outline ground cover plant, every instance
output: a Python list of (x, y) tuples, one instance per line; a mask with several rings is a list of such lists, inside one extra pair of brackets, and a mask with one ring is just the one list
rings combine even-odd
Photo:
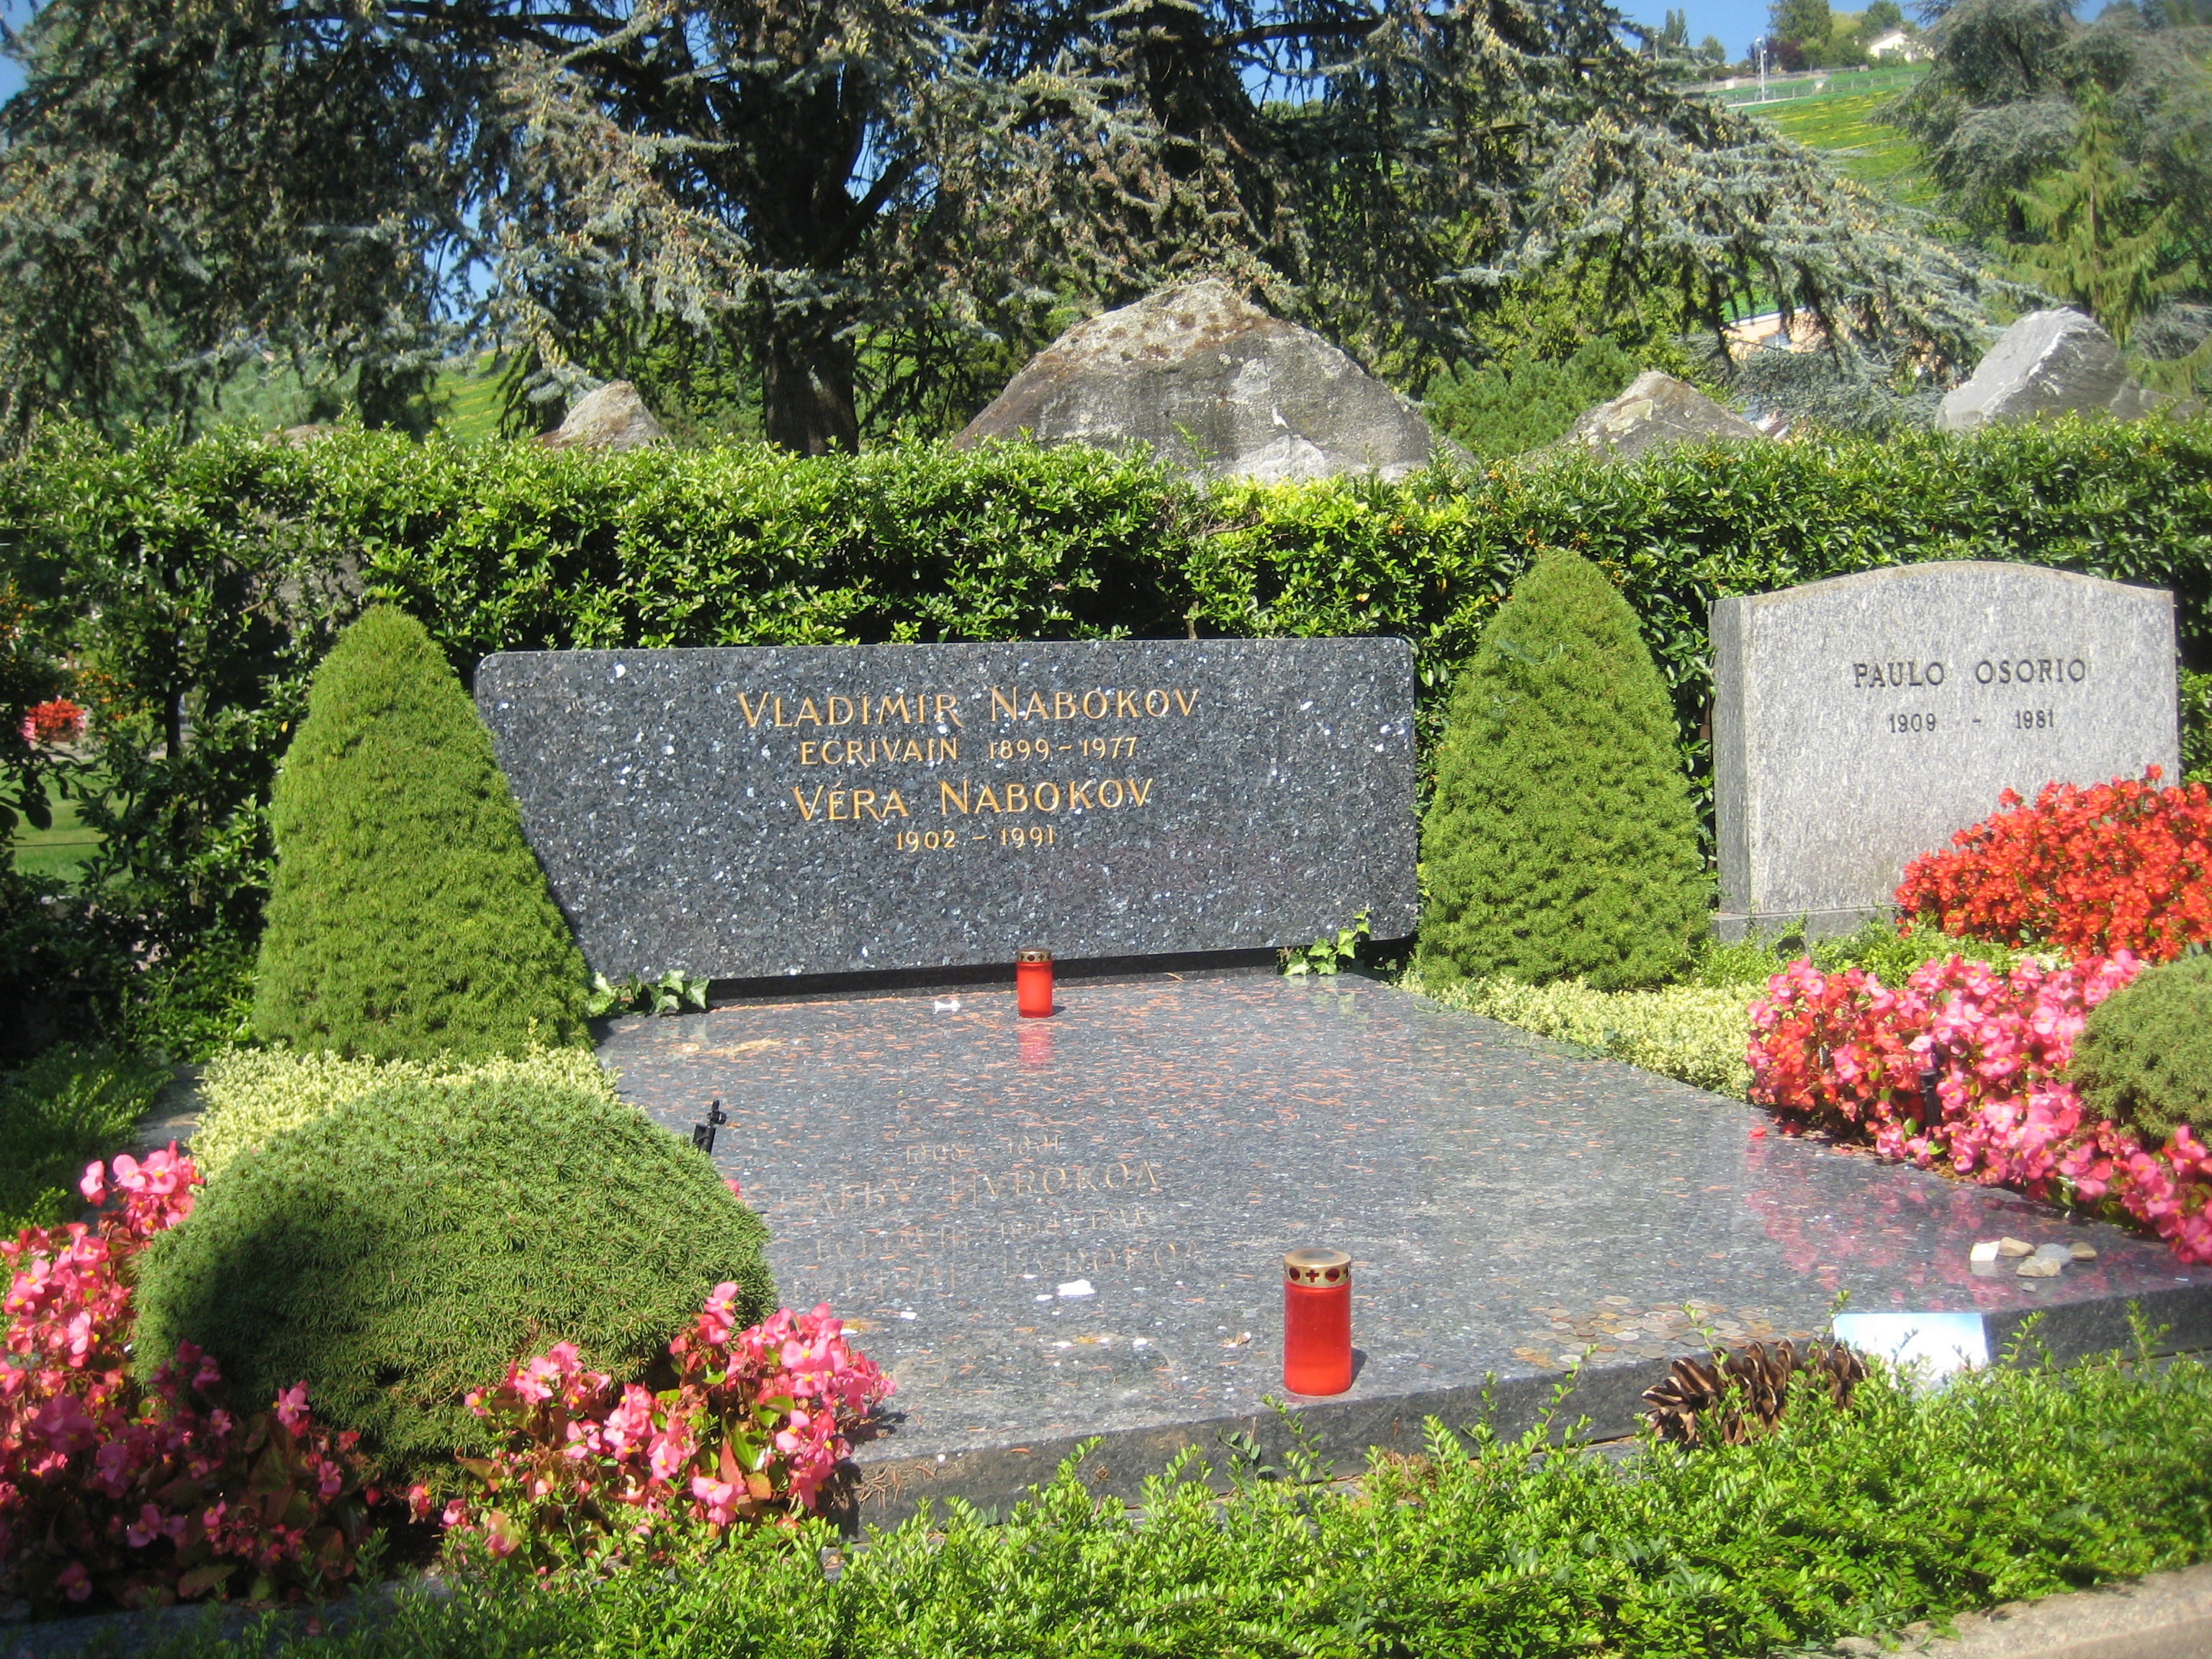
[(584, 963), (523, 834), (519, 812), (475, 706), (420, 623), (396, 608), (378, 606), (353, 623), (315, 672), (306, 718), (288, 750), (272, 794), (271, 823), (276, 854), (257, 975), (253, 1024), (261, 1039), (378, 1059), (481, 1058), (582, 1037)]
[(1540, 556), (1497, 612), (1454, 693), (1447, 729), (1436, 753), (1436, 787), (1420, 831), (1425, 896), (1417, 961), (1425, 976), (1445, 984), (1501, 975), (1534, 983), (1581, 975), (1602, 990), (1654, 985), (1676, 975), (1686, 963), (1710, 902), (1692, 805), (1679, 765), (1664, 690), (1628, 605), (1603, 573), (1579, 555), (1557, 551)]
[(333, 1656), (727, 1652), (866, 1659), (986, 1655), (1471, 1656), (1756, 1656), (2192, 1562), (2212, 1553), (2202, 1471), (2212, 1452), (2212, 1380), (2194, 1359), (2157, 1364), (2136, 1357), (2069, 1368), (2004, 1364), (1933, 1390), (1904, 1389), (1878, 1367), (1841, 1413), (1811, 1389), (1774, 1431), (1741, 1445), (1687, 1449), (1648, 1441), (1635, 1460), (1539, 1455), (1550, 1425), (1522, 1438), (1431, 1425), (1424, 1456), (1375, 1459), (1358, 1491), (1298, 1486), (1246, 1468), (1225, 1504), (1187, 1460), (1149, 1483), (1139, 1515), (1093, 1496), (1079, 1462), (997, 1525), (963, 1504), (944, 1504), (846, 1554), (834, 1581), (821, 1565), (836, 1536), (822, 1524), (732, 1535), (670, 1571), (658, 1564), (592, 1579), (493, 1571), (454, 1581), (444, 1600), (408, 1599), (389, 1623), (343, 1635), (186, 1647), (180, 1653), (277, 1651)]
[(287, 1048), (237, 1047), (222, 1051), (204, 1069), (198, 1088), (203, 1109), (191, 1141), (195, 1161), (204, 1178), (216, 1181), (240, 1153), (258, 1149), (284, 1131), (302, 1127), (386, 1086), (405, 1084), (459, 1084), (475, 1079), (531, 1087), (543, 1085), (582, 1091), (615, 1103), (617, 1075), (580, 1045), (535, 1050), (520, 1057), (495, 1055), (474, 1064), (346, 1058), (326, 1050), (299, 1054)]
[(602, 1092), (525, 1076), (477, 1074), (388, 1083), (234, 1158), (185, 1224), (163, 1236), (141, 1268), (137, 1358), (143, 1373), (170, 1359), (186, 1341), (211, 1355), (240, 1388), (256, 1395), (304, 1379), (324, 1419), (361, 1434), (362, 1449), (389, 1482), (451, 1486), (454, 1449), (488, 1453), (492, 1437), (464, 1402), (467, 1390), (494, 1382), (551, 1332), (575, 1343), (585, 1364), (623, 1382), (638, 1381), (717, 1284), (735, 1284), (738, 1323), (755, 1324), (775, 1306), (762, 1251), (766, 1231), (699, 1152)]
[(86, 1164), (124, 1144), (170, 1076), (166, 1066), (109, 1049), (60, 1043), (0, 1082), (0, 1237), (11, 1236), (24, 1226), (58, 1226), (82, 1206), (76, 1184)]

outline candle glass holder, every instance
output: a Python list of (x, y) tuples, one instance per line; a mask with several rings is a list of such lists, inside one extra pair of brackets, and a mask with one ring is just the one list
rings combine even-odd
[(1351, 1322), (1352, 1260), (1345, 1251), (1307, 1247), (1285, 1254), (1284, 1385), (1290, 1392), (1308, 1395), (1332, 1395), (1348, 1390), (1353, 1379)]
[(1018, 951), (1016, 967), (1018, 1014), (1024, 1018), (1044, 1018), (1054, 1013), (1054, 974), (1051, 951), (1040, 949), (1026, 949)]

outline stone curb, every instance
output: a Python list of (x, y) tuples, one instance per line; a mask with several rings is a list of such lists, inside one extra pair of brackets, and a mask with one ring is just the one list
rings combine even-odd
[(1984, 1613), (1962, 1614), (1953, 1621), (1957, 1635), (1942, 1638), (1926, 1624), (1911, 1626), (1893, 1644), (1856, 1638), (1839, 1642), (1831, 1652), (1856, 1656), (1899, 1652), (1925, 1656), (1925, 1659), (2204, 1659), (2212, 1654), (2212, 1562), (2193, 1567), (2032, 1602), (2009, 1602)]

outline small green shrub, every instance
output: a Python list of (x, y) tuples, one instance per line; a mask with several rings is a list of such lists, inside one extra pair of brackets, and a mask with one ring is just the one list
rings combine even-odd
[(52, 1047), (0, 1084), (0, 1237), (12, 1237), (22, 1226), (54, 1224), (74, 1217), (84, 1206), (76, 1186), (86, 1164), (122, 1147), (171, 1075), (165, 1066), (102, 1048)]
[(1437, 748), (1435, 793), (1423, 826), (1421, 854), (1431, 900), (1422, 917), (1419, 960), (1424, 975), (1439, 983), (1500, 975), (1534, 983), (1579, 976), (1601, 991), (1661, 984), (1680, 975), (1705, 924), (1708, 896), (1692, 805), (1678, 757), (1667, 696), (1627, 604), (1600, 569), (1572, 552), (1542, 555), (1495, 616), (1455, 690), (1445, 733)]
[(1563, 361), (1520, 357), (1442, 380), (1431, 389), (1424, 405), (1433, 424), (1480, 459), (1503, 459), (1551, 444), (1562, 437), (1584, 411), (1618, 395), (1638, 374), (1638, 362), (1612, 339), (1601, 337), (1584, 341)]
[(1727, 943), (1709, 938), (1699, 944), (1688, 978), (1694, 984), (1719, 987), (1765, 981), (1795, 960), (1808, 957), (1821, 972), (1835, 972), (1856, 967), (1872, 972), (1886, 988), (1901, 988), (1911, 974), (1927, 962), (1958, 956), (1989, 963), (1999, 972), (2009, 972), (2024, 954), (2002, 943), (1946, 934), (1937, 928), (1917, 923), (1903, 935), (1887, 921), (1872, 921), (1849, 935), (1809, 940), (1790, 928)]
[(1682, 985), (1653, 990), (1602, 992), (1577, 979), (1533, 987), (1511, 979), (1486, 977), (1432, 988), (1414, 971), (1400, 980), (1401, 988), (1430, 996), (1439, 1002), (1541, 1036), (1575, 1043), (1634, 1066), (1737, 1099), (1747, 1099), (1750, 1078), (1746, 1055), (1750, 1033), (1748, 1006), (1765, 992), (1765, 981), (1729, 985)]
[(137, 1363), (149, 1373), (188, 1339), (214, 1355), (241, 1400), (261, 1400), (304, 1377), (319, 1420), (359, 1431), (388, 1479), (450, 1480), (453, 1449), (483, 1446), (481, 1427), (461, 1402), (468, 1388), (495, 1383), (514, 1359), (563, 1339), (576, 1342), (588, 1364), (622, 1378), (636, 1378), (720, 1281), (736, 1281), (742, 1323), (772, 1310), (774, 1289), (761, 1255), (766, 1229), (728, 1190), (706, 1158), (628, 1108), (581, 1088), (530, 1079), (519, 1073), (386, 1085), (234, 1159), (182, 1225), (159, 1238), (143, 1260)]
[(2092, 1011), (2075, 1046), (2068, 1075), (2093, 1113), (2136, 1128), (2154, 1146), (2161, 1145), (2185, 1122), (2201, 1133), (2212, 1130), (2212, 955), (2197, 954), (2148, 968)]
[(458, 1068), (430, 1062), (349, 1059), (329, 1051), (300, 1054), (284, 1048), (232, 1049), (221, 1054), (208, 1066), (198, 1087), (204, 1108), (190, 1149), (202, 1175), (212, 1182), (243, 1152), (258, 1149), (283, 1132), (312, 1123), (362, 1096), (402, 1083), (452, 1084), (477, 1079), (568, 1087), (614, 1102), (617, 1074), (600, 1066), (589, 1049), (571, 1046), (535, 1051), (520, 1057), (499, 1056)]
[(421, 623), (395, 608), (376, 607), (351, 625), (314, 674), (307, 714), (277, 775), (271, 813), (278, 856), (262, 943), (253, 1025), (264, 1040), (380, 1059), (477, 1058), (583, 1037), (584, 963), (521, 830), (520, 815), (474, 705)]

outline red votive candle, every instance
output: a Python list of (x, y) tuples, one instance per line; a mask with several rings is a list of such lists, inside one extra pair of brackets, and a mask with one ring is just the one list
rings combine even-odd
[(1285, 1254), (1284, 1384), (1290, 1392), (1309, 1395), (1331, 1395), (1347, 1391), (1354, 1379), (1351, 1334), (1351, 1257), (1342, 1251), (1310, 1247)]
[(1026, 949), (1018, 951), (1016, 966), (1018, 1011), (1021, 1018), (1041, 1018), (1053, 1015), (1053, 961), (1049, 950)]

